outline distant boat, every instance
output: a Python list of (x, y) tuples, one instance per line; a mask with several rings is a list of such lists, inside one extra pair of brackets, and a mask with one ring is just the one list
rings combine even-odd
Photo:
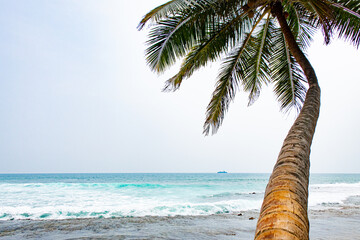
[(228, 173), (225, 171), (219, 171), (216, 173)]

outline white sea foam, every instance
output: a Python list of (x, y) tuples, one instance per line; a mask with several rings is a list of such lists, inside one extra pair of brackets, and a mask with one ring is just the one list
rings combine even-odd
[(107, 206), (101, 205), (96, 206), (95, 202), (93, 206), (77, 206), (59, 205), (36, 207), (25, 206), (7, 207), (1, 208), (0, 216), (2, 216), (2, 220), (15, 219), (55, 219), (78, 218), (105, 217), (119, 217), (142, 216), (165, 216), (188, 215), (207, 215), (242, 211), (259, 208), (261, 201), (233, 200), (231, 201), (227, 201), (212, 203), (204, 203), (200, 204), (179, 202), (155, 202), (145, 201), (141, 203), (127, 203), (124, 205), (118, 206), (114, 205), (110, 206), (109, 203)]
[(345, 200), (352, 196), (360, 196), (360, 183), (336, 183), (334, 184), (318, 184), (310, 185), (309, 192), (310, 192), (309, 197), (309, 206), (323, 205), (330, 204), (343, 204)]
[(201, 194), (206, 194), (209, 190), (195, 191), (187, 187), (186, 190), (181, 186), (174, 190), (162, 188), (157, 193), (154, 189), (155, 186), (145, 185), (137, 189), (129, 189), (114, 187), (109, 188), (109, 186), (116, 186), (116, 184), (81, 184), (77, 183), (73, 184), (39, 184), (1, 184), (0, 197), (0, 219), (4, 220), (11, 219), (57, 219), (72, 218), (107, 217), (148, 216), (146, 215), (159, 216), (192, 215), (205, 215), (249, 210), (259, 208), (262, 200), (256, 199), (232, 198), (229, 200), (226, 198), (227, 194), (216, 199), (208, 198), (210, 199), (203, 198)]
[[(170, 183), (156, 181), (148, 183), (139, 181), (135, 183), (41, 183), (0, 183), (0, 220), (19, 219), (51, 219), (115, 217), (146, 216), (204, 215), (238, 212), (260, 208), (263, 196), (260, 189), (265, 189), (265, 181), (253, 186), (251, 180), (242, 185), (235, 181), (228, 183), (224, 181), (218, 181), (213, 183), (206, 181), (191, 183), (177, 180)], [(335, 205), (348, 204), (344, 201), (352, 196), (360, 196), (360, 183), (337, 183), (333, 184), (310, 184), (309, 207), (327, 207)], [(257, 194), (248, 194), (253, 192)]]

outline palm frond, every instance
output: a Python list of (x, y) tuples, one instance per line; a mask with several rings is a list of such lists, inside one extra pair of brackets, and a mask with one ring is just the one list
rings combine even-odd
[(248, 106), (252, 105), (257, 99), (259, 97), (262, 84), (267, 84), (270, 80), (270, 71), (268, 59), (270, 59), (272, 50), (271, 47), (272, 32), (274, 29), (274, 24), (271, 20), (271, 16), (269, 13), (268, 16), (259, 27), (259, 30), (255, 37), (252, 38), (248, 45), (249, 46), (248, 50), (251, 56), (248, 62), (249, 67), (245, 69), (245, 76), (242, 81), (244, 87), (244, 91), (249, 92), (249, 99)]
[(246, 46), (252, 35), (248, 35), (242, 46), (235, 49), (227, 56), (222, 65), (216, 86), (215, 90), (213, 93), (212, 98), (207, 108), (206, 120), (204, 124), (203, 133), (207, 136), (209, 133), (212, 128), (212, 134), (215, 134), (222, 123), (230, 102), (234, 98), (238, 84), (244, 76), (242, 69), (247, 67), (246, 63), (250, 56), (246, 50)]
[(187, 14), (179, 14), (176, 16), (167, 18), (166, 20), (162, 20), (150, 31), (147, 43), (149, 46), (146, 50), (146, 59), (150, 67), (153, 71), (162, 72), (169, 66), (176, 62), (178, 58), (183, 56), (196, 44), (198, 40), (204, 34), (204, 29), (199, 26), (194, 19), (194, 17)]
[(239, 10), (246, 0), (171, 0), (155, 8), (145, 15), (141, 20), (137, 28), (141, 31), (149, 21), (152, 22), (157, 22), (161, 20), (172, 16), (176, 16), (180, 12), (182, 12), (197, 9), (207, 9), (211, 8), (215, 11), (217, 16), (221, 16), (226, 17)]
[(254, 38), (252, 35), (256, 28), (263, 18), (268, 12), (264, 11), (257, 19), (250, 32), (244, 36), (244, 38), (240, 45), (234, 48), (228, 55), (223, 62), (218, 79), (215, 90), (213, 93), (212, 98), (207, 108), (206, 118), (203, 129), (203, 134), (208, 135), (212, 129), (212, 134), (215, 134), (222, 123), (229, 106), (229, 104), (234, 98), (238, 84), (246, 79), (246, 70), (250, 67), (249, 63), (251, 58), (253, 55), (251, 51), (250, 43)]
[(336, 13), (336, 17), (333, 23), (334, 28), (336, 29), (339, 35), (339, 38), (344, 38), (345, 40), (349, 40), (352, 44), (358, 48), (360, 45), (360, 1), (350, 0), (337, 0), (332, 5), (334, 8)]
[(330, 2), (331, 5), (344, 11), (349, 13), (354, 16), (358, 18), (360, 18), (359, 7), (360, 9), (360, 3), (359, 1), (349, 0), (338, 0), (334, 3), (332, 3)]
[(287, 19), (289, 25), (295, 38), (297, 40), (299, 47), (303, 50), (307, 49), (310, 45), (312, 39), (317, 29), (316, 25), (313, 20), (311, 14), (301, 4), (296, 2), (294, 3), (290, 2), (289, 4), (284, 7), (285, 10), (289, 15)]
[(274, 50), (271, 60), (272, 81), (275, 83), (274, 91), (277, 96), (277, 98), (281, 105), (281, 109), (287, 111), (295, 107), (299, 112), (305, 99), (306, 89), (302, 82), (306, 82), (305, 78), (302, 73), (302, 71), (291, 54), (285, 41), (283, 34), (279, 28), (275, 33), (273, 40)]
[(206, 51), (207, 44), (205, 43), (199, 44), (194, 46), (191, 51), (187, 54), (186, 58), (185, 58), (179, 71), (176, 75), (166, 81), (163, 91), (174, 91), (178, 89), (182, 83), (183, 79), (190, 77), (193, 73), (193, 72), (201, 67), (205, 66), (209, 61), (213, 61), (219, 57), (219, 53), (215, 51)]
[(333, 33), (332, 30), (332, 21), (335, 17), (334, 12), (330, 5), (326, 3), (326, 0), (300, 0), (301, 4), (310, 12), (314, 15), (313, 18), (315, 22), (319, 25), (320, 25), (323, 33), (325, 42), (326, 44), (330, 43), (331, 38)]
[(204, 66), (209, 62), (219, 59), (222, 53), (227, 52), (229, 48), (237, 42), (239, 38), (242, 38), (242, 33), (252, 24), (252, 20), (246, 17), (247, 12), (244, 12), (239, 15), (229, 18), (227, 22), (218, 22), (216, 25), (214, 20), (210, 22), (208, 29), (207, 38), (204, 38), (199, 44), (195, 45), (185, 58), (179, 71), (175, 76), (166, 81), (164, 89), (166, 91), (172, 91), (177, 90), (184, 79), (190, 77), (194, 71)]
[(141, 30), (145, 26), (148, 21), (153, 21), (157, 22), (164, 18), (175, 16), (180, 12), (183, 12), (192, 8), (193, 7), (198, 7), (209, 6), (211, 5), (213, 1), (211, 0), (172, 0), (155, 8), (145, 15), (138, 25), (138, 29)]

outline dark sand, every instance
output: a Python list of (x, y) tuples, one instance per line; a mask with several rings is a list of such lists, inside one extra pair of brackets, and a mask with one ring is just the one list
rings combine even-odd
[[(19, 239), (144, 239), (188, 239), (192, 240), (211, 239), (253, 239), (258, 213), (257, 211), (248, 211), (239, 216), (236, 214), (226, 214), (206, 216), (147, 217), (122, 218), (108, 219), (82, 219), (60, 220), (26, 220), (0, 221), (0, 239), (18, 240)], [(311, 210), (309, 213), (311, 225), (310, 238), (314, 240), (360, 240), (360, 206), (354, 206), (352, 207), (346, 207), (321, 210)], [(249, 220), (252, 216), (256, 219)]]

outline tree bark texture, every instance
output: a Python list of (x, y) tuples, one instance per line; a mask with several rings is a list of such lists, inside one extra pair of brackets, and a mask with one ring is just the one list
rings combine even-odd
[(302, 68), (309, 84), (309, 88), (307, 92), (303, 107), (285, 139), (267, 186), (265, 192), (264, 200), (261, 209), (255, 235), (255, 240), (265, 239), (288, 240), (309, 240), (309, 222), (307, 213), (308, 209), (308, 191), (310, 160), (310, 149), (319, 113), (320, 105), (320, 91), (315, 72), (310, 63), (297, 44), (283, 14), (283, 10), (280, 2), (276, 2), (272, 8), (272, 13), (277, 17), (289, 48), (295, 58)]
[(311, 86), (308, 90), (303, 108), (284, 141), (283, 145), (265, 191), (265, 195), (256, 229), (255, 240), (265, 239), (288, 240), (292, 239), (301, 240), (309, 240), (309, 224), (307, 212), (309, 173), (310, 163), (309, 159), (310, 153), (310, 148), (314, 133), (319, 113), (320, 101), (320, 88), (317, 86)]

